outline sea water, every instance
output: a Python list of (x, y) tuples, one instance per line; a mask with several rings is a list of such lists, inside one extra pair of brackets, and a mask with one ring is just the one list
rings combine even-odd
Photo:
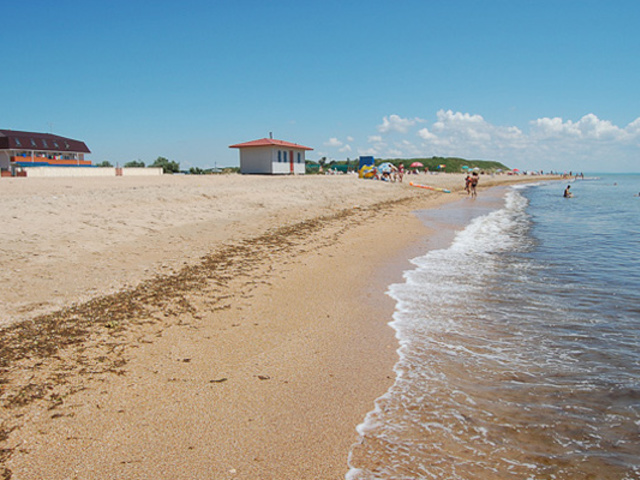
[[(640, 175), (604, 175), (571, 182), (574, 198), (561, 197), (567, 183), (551, 182), (505, 189), (503, 206), (472, 219), (455, 237), (448, 248), (433, 250), (411, 261), (416, 267), (404, 273), (404, 282), (391, 285), (388, 294), (398, 302), (392, 323), (400, 344), (395, 383), (358, 427), (360, 439), (350, 450), (348, 479), (640, 479), (640, 197)], [(456, 208), (473, 210), (473, 199)]]

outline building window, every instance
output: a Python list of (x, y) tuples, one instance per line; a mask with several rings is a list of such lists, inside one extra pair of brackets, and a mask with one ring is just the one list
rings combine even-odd
[(287, 160), (287, 151), (284, 151), (284, 161), (286, 164)]
[(299, 151), (297, 154), (297, 161), (298, 163), (302, 163), (301, 160), (301, 154)]
[(49, 148), (46, 140), (44, 139), (42, 139), (42, 142), (45, 148)]
[(17, 138), (15, 138), (15, 142), (18, 147), (21, 147), (22, 146), (20, 140)]
[(34, 139), (32, 137), (30, 140), (31, 144), (33, 147), (37, 147), (37, 145)]
[(58, 141), (53, 141), (53, 144), (56, 149), (59, 149), (60, 148), (57, 142)]
[(278, 162), (280, 163), (282, 161), (281, 158), (281, 153), (282, 153), (279, 149), (278, 151)]

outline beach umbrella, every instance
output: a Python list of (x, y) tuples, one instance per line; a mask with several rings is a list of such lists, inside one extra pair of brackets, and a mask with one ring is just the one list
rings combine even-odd
[(423, 167), (424, 165), (420, 162), (413, 162), (410, 166), (410, 167), (415, 168)]
[(389, 172), (392, 170), (393, 166), (390, 162), (387, 162), (380, 164), (378, 167), (379, 170), (383, 172)]
[(461, 168), (464, 170), (468, 170), (470, 168), (467, 166), (462, 166)]

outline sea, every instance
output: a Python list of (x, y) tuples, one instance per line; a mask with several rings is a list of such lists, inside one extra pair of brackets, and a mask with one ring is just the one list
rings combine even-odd
[[(466, 198), (444, 208), (419, 213), (427, 225), (439, 225), (438, 232), (451, 232), (441, 245), (413, 259), (401, 282), (390, 285), (387, 292), (397, 303), (391, 323), (400, 345), (394, 385), (374, 405), (357, 429), (359, 439), (350, 450), (347, 480), (394, 479), (640, 479), (640, 196), (640, 175), (588, 175), (579, 179), (534, 183), (481, 192), (476, 200)], [(573, 198), (563, 198), (563, 190), (570, 184)]]

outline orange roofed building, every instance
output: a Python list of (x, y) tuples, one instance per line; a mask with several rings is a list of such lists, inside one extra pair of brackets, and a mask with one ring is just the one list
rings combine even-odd
[(240, 152), (240, 172), (244, 174), (305, 174), (305, 152), (313, 150), (312, 148), (297, 144), (280, 140), (269, 138), (261, 139), (229, 146), (229, 148), (238, 148)]

